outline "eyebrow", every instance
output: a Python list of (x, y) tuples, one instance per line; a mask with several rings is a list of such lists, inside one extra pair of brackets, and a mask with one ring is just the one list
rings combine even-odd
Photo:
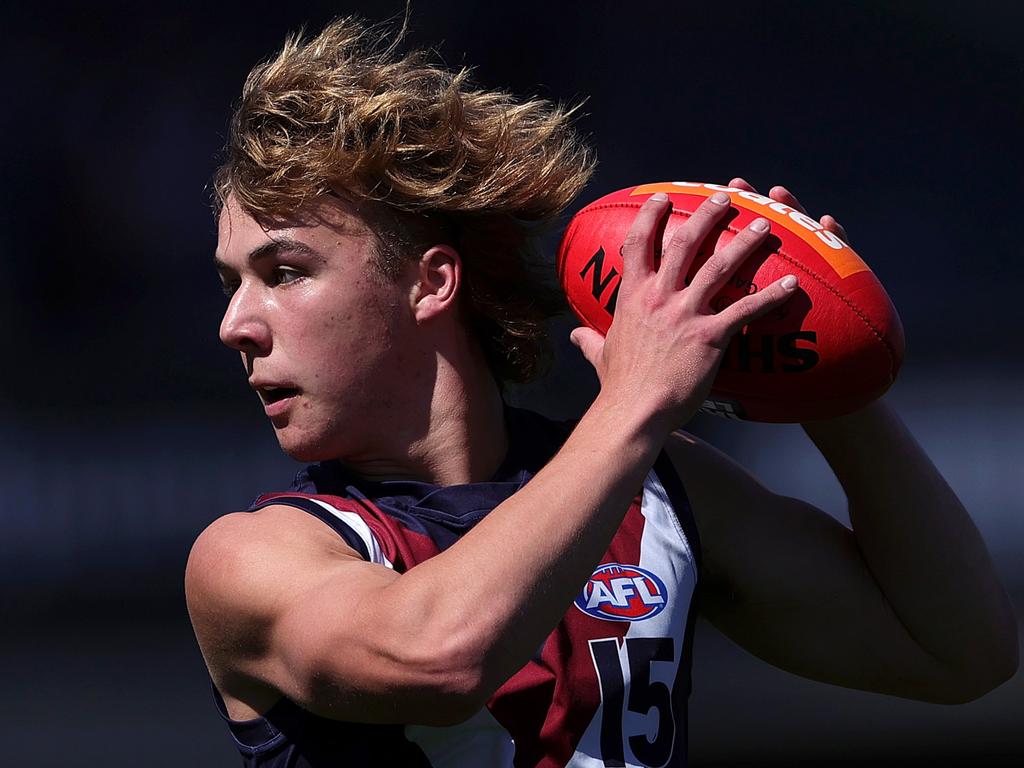
[[(247, 264), (253, 265), (259, 261), (276, 257), (284, 253), (298, 254), (316, 259), (320, 263), (326, 263), (325, 257), (313, 248), (302, 242), (289, 237), (281, 237), (259, 246), (248, 253), (246, 257)], [(217, 271), (224, 271), (235, 272), (234, 268), (215, 255), (213, 259)]]

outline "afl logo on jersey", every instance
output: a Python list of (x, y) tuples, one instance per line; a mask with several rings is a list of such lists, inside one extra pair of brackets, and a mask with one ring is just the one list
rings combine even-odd
[(575, 601), (576, 608), (595, 618), (616, 621), (640, 621), (655, 616), (666, 607), (668, 595), (664, 582), (652, 572), (633, 565), (612, 563), (598, 566)]

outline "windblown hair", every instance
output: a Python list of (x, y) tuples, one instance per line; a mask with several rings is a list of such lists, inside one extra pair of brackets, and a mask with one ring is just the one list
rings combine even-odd
[(294, 217), (325, 193), (356, 201), (383, 204), (384, 222), (375, 228), (381, 244), (379, 265), (383, 273), (394, 278), (419, 247), (444, 242), (455, 246), (463, 260), (466, 317), (481, 343), (496, 378), (502, 381), (526, 381), (543, 372), (551, 358), (545, 320), (563, 310), (564, 299), (548, 277), (541, 276), (532, 244), (542, 225), (553, 221), (585, 185), (595, 165), (590, 150), (570, 125), (572, 111), (539, 99), (521, 100), (505, 92), (477, 88), (466, 69), (453, 71), (435, 63), (428, 51), (398, 52), (405, 31), (348, 19), (334, 21), (313, 39), (291, 36), (277, 56), (251, 71), (231, 122), (225, 160), (214, 181), (219, 206), (232, 194), (242, 208), (262, 222)]

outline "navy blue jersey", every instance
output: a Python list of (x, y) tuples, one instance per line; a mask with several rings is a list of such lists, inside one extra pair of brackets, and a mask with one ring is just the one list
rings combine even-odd
[[(603, 558), (536, 655), (495, 693), (486, 706), (464, 723), (449, 727), (356, 724), (315, 717), (284, 697), (261, 718), (244, 722), (230, 721), (218, 694), (218, 703), (248, 767), (269, 768), (324, 768), (338, 766), (532, 767), (683, 766), (686, 762), (686, 706), (689, 693), (695, 592), (700, 546), (684, 489), (663, 453), (645, 480)], [(337, 462), (318, 463), (300, 472), (290, 491), (262, 495), (250, 509), (283, 504), (303, 509), (327, 524), (366, 560), (402, 572), (452, 545), (496, 506), (520, 489), (556, 453), (569, 429), (526, 411), (507, 409), (510, 451), (490, 482), (442, 487), (419, 481), (365, 481)]]

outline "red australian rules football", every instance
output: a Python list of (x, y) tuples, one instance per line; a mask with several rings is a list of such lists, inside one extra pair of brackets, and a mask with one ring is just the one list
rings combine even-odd
[(869, 267), (848, 245), (809, 216), (763, 195), (727, 186), (689, 182), (641, 184), (606, 195), (583, 208), (572, 218), (560, 244), (557, 261), (558, 276), (572, 309), (585, 324), (605, 334), (612, 321), (622, 270), (621, 246), (640, 206), (654, 192), (668, 193), (672, 206), (665, 233), (666, 238), (709, 196), (720, 190), (731, 197), (730, 211), (701, 246), (687, 281), (710, 255), (758, 216), (769, 220), (771, 234), (763, 246), (741, 266), (711, 304), (716, 311), (792, 272), (800, 281), (796, 294), (782, 307), (746, 326), (731, 342), (703, 410), (729, 418), (766, 422), (803, 422), (839, 416), (862, 407), (883, 394), (894, 381), (905, 353), (901, 321), (888, 295)]

